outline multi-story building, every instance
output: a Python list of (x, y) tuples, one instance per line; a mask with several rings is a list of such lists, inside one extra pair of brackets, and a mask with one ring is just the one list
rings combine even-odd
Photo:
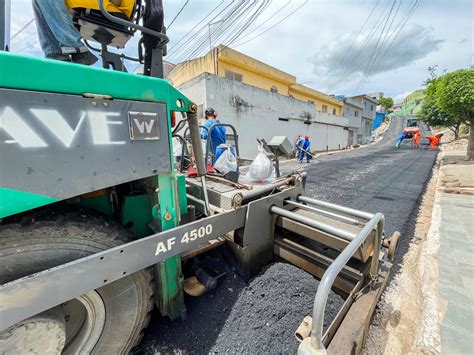
[(360, 102), (352, 98), (348, 97), (344, 97), (338, 96), (344, 103), (344, 115), (348, 120), (348, 145), (350, 146), (356, 143), (362, 143), (363, 138), (361, 130), (361, 126), (362, 114), (364, 107)]
[(296, 77), (228, 47), (220, 45), (201, 57), (177, 64), (167, 77), (175, 87), (179, 87), (184, 83), (206, 72), (212, 74), (245, 84), (253, 86), (312, 104), (316, 112), (317, 111), (343, 117), (343, 103), (332, 96), (328, 95), (304, 85), (297, 83)]
[(372, 128), (372, 123), (376, 116), (376, 107), (378, 104), (377, 100), (365, 94), (351, 97), (360, 104), (362, 105), (363, 109), (362, 108), (361, 124), (359, 130), (359, 136), (361, 136), (361, 140), (363, 144), (369, 142), (370, 140)]

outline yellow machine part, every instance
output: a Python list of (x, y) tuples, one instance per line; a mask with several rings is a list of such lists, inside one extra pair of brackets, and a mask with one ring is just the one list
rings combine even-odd
[[(135, 4), (135, 0), (104, 0), (105, 9), (109, 12), (122, 13), (129, 18), (131, 18)], [(83, 8), (96, 10), (100, 10), (98, 0), (65, 0), (66, 6), (70, 9), (79, 8)]]

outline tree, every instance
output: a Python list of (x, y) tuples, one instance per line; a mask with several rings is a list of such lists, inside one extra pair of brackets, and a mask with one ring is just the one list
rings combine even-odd
[(379, 99), (379, 104), (384, 108), (385, 112), (388, 112), (393, 106), (394, 102), (392, 98), (388, 97)]
[(424, 121), (430, 125), (437, 125), (449, 128), (455, 132), (455, 139), (459, 139), (459, 126), (464, 123), (470, 126), (468, 153), (469, 160), (474, 160), (474, 69), (461, 69), (438, 77), (432, 73), (432, 78), (427, 80), (427, 84), (426, 95), (420, 116)]
[(439, 105), (438, 98), (439, 100), (439, 91), (441, 78), (435, 77), (427, 80), (427, 87), (425, 91), (425, 96), (421, 110), (419, 114), (420, 118), (426, 123), (431, 126), (438, 126), (445, 127), (454, 132), (455, 140), (459, 139), (459, 133), (460, 125), (464, 122), (456, 116), (443, 110)]

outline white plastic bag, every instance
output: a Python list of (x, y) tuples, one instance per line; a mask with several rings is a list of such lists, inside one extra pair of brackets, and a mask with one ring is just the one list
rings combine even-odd
[(266, 155), (262, 146), (258, 146), (259, 153), (250, 165), (248, 173), (250, 178), (262, 182), (267, 179), (272, 175), (273, 171), (273, 165), (269, 158)]
[(181, 142), (178, 138), (174, 137), (172, 138), (173, 150), (173, 155), (176, 157), (180, 157), (182, 152), (182, 146)]
[(214, 165), (214, 168), (224, 175), (231, 171), (233, 172), (237, 171), (237, 162), (236, 158), (232, 153), (229, 147), (222, 152), (222, 153), (216, 161)]

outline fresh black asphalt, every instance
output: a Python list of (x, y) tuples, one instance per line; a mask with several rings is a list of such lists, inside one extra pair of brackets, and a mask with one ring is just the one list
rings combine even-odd
[[(310, 275), (293, 267), (273, 264), (279, 267), (269, 267), (247, 285), (242, 279), (230, 273), (223, 278), (218, 288), (198, 298), (187, 297), (187, 321), (170, 321), (155, 314), (140, 346), (134, 352), (139, 354), (177, 353), (206, 354), (215, 351), (222, 353), (252, 353), (259, 350), (268, 353), (279, 353), (294, 352), (297, 344), (291, 334), (295, 331), (296, 318), (302, 319), (311, 309), (314, 293), (310, 286), (302, 287), (301, 280), (306, 285), (311, 282)], [(367, 147), (321, 157), (307, 166), (308, 173), (306, 190), (310, 196), (346, 206), (367, 211), (385, 213), (387, 235), (399, 230), (402, 236), (392, 272), (396, 272), (412, 238), (419, 202), (435, 161), (437, 152), (428, 150), (425, 143), (418, 149), (412, 149), (409, 142), (404, 142), (400, 148), (395, 148), (395, 140), (404, 127), (406, 118), (394, 118), (382, 141)], [(307, 307), (291, 307), (291, 302), (308, 302)], [(279, 320), (289, 316), (278, 311), (289, 312), (293, 323)], [(284, 284), (266, 281), (274, 279), (276, 274)], [(267, 337), (261, 334), (265, 326), (270, 329)], [(281, 294), (289, 297), (276, 297), (277, 288), (282, 289)], [(428, 127), (422, 127), (423, 137), (429, 134)], [(284, 339), (288, 339), (288, 346), (281, 346)], [(312, 295), (300, 294), (306, 291)], [(276, 311), (269, 312), (269, 306)], [(263, 317), (268, 317), (269, 321), (264, 321)]]

